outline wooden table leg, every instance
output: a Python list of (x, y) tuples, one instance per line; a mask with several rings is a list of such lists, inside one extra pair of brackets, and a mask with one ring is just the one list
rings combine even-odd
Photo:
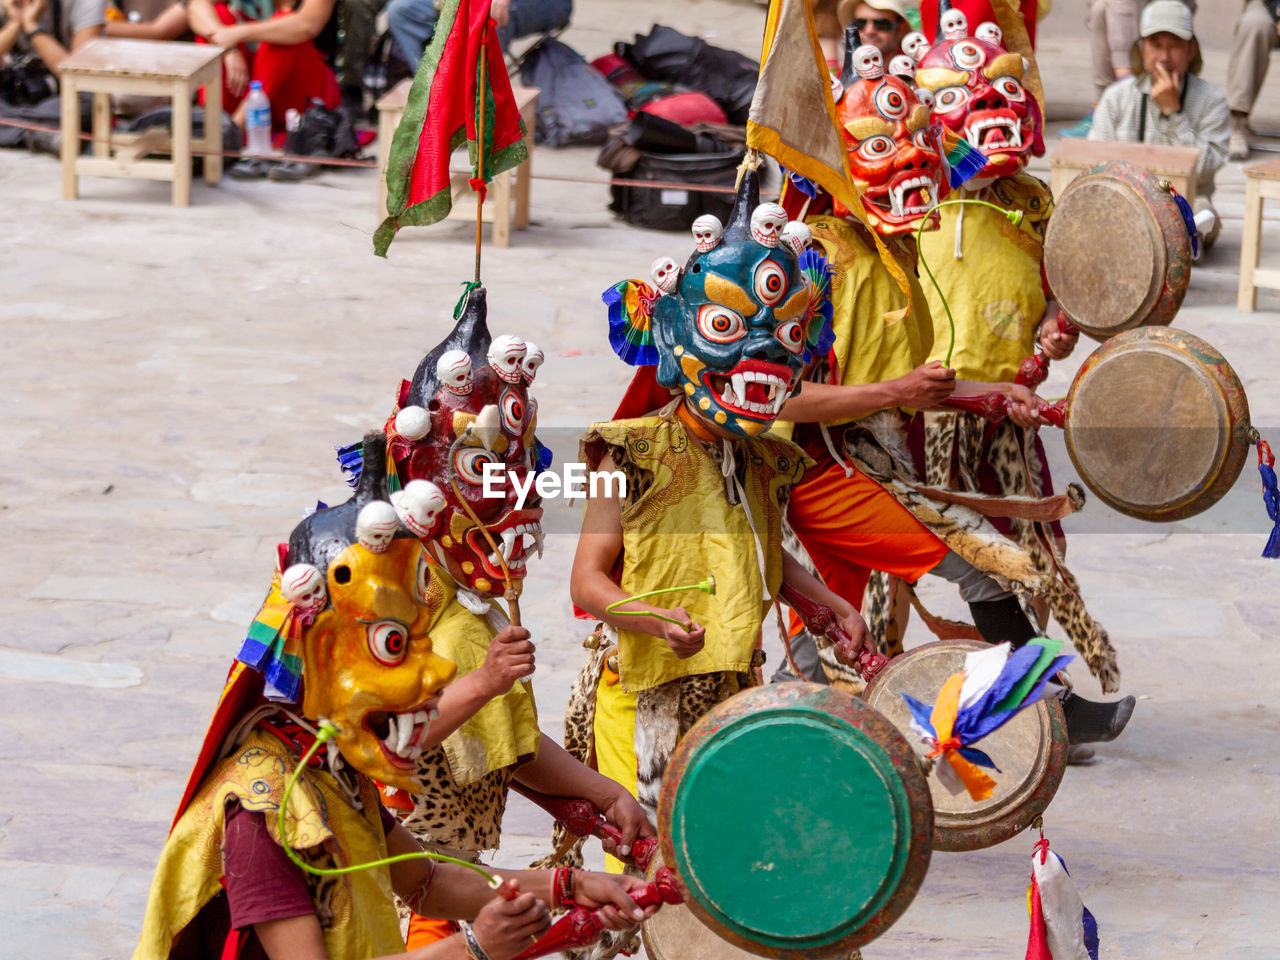
[(192, 142), (191, 91), (186, 81), (175, 81), (172, 86), (172, 148), (173, 176), (172, 203), (176, 206), (188, 206), (190, 202), (191, 186), (191, 152)]
[(79, 153), (80, 118), (77, 88), (74, 76), (66, 75), (61, 79), (61, 153), (63, 192), (63, 199), (76, 199), (78, 195), (78, 182), (76, 164)]
[[(507, 248), (510, 243), (511, 221), (512, 212), (511, 207), (512, 192), (511, 185), (512, 171), (505, 171), (495, 176), (489, 185), (489, 201), (492, 205), (493, 239), (494, 247)], [(478, 193), (476, 198), (479, 203)]]
[(92, 152), (94, 157), (107, 158), (111, 157), (111, 113), (110, 94), (103, 92), (94, 92), (92, 100), (92, 133), (93, 137)]
[(221, 71), (219, 66), (213, 71), (212, 78), (204, 85), (205, 97), (205, 130), (203, 146), (205, 153), (203, 164), (203, 174), (205, 182), (212, 185), (219, 183), (223, 172), (222, 105)]
[(1242, 312), (1254, 312), (1257, 306), (1257, 289), (1254, 283), (1254, 276), (1259, 260), (1262, 225), (1263, 203), (1260, 178), (1246, 177), (1246, 196), (1239, 279), (1237, 309)]
[(403, 110), (379, 109), (378, 145), (378, 168), (379, 188), (378, 213), (379, 221), (387, 215), (387, 207), (388, 191), (386, 178), (390, 155), (392, 139), (403, 115)]

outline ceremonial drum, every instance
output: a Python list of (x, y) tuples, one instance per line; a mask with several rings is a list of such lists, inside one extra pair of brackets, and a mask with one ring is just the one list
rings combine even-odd
[[(1052, 800), (1064, 775), (1068, 745), (1064, 713), (1055, 697), (1030, 706), (980, 742), (999, 770), (991, 797), (977, 802), (966, 791), (953, 795), (936, 776), (928, 777), (934, 814), (933, 847), (942, 851), (962, 851), (984, 848), (1005, 841), (1032, 824)], [(942, 640), (911, 649), (893, 659), (868, 685), (863, 695), (868, 704), (898, 726), (922, 757), (927, 749), (910, 727), (912, 717), (902, 696), (903, 692), (923, 702), (932, 704), (948, 677), (963, 670), (966, 653), (987, 648), (986, 644), (971, 640)]]
[(1098, 166), (1072, 182), (1055, 202), (1044, 245), (1044, 267), (1048, 285), (1067, 317), (1093, 338), (1103, 340), (1125, 330), (1145, 325), (1166, 326), (1178, 311), (1186, 293), (1191, 261), (1190, 234), (1171, 185), (1134, 164), (1112, 161)]
[(1137, 518), (1154, 521), (1173, 521), (1192, 516), (1215, 504), (1235, 482), (1247, 457), (1254, 435), (1242, 383), (1218, 350), (1196, 336), (1176, 329), (1141, 327), (1108, 340), (1087, 359), (1075, 377), (1067, 399), (1066, 442), (1071, 461), (1088, 487), (1114, 509)]
[[(930, 859), (933, 818), (928, 787), (914, 752), (892, 723), (854, 696), (827, 686), (803, 682), (752, 688), (715, 707), (693, 727), (677, 748), (664, 780), (658, 808), (661, 857), (677, 873), (689, 912), (721, 939), (752, 955), (797, 959), (842, 957), (884, 932), (907, 908), (923, 879)], [(666, 929), (646, 922), (646, 941), (669, 959), (703, 956), (676, 939), (690, 928), (677, 919)], [(712, 942), (705, 945), (706, 957), (734, 956), (734, 952)]]

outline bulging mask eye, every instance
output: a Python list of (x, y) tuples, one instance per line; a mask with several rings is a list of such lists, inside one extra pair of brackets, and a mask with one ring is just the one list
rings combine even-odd
[(938, 148), (928, 128), (923, 128), (916, 131), (912, 136), (913, 141), (917, 147), (935, 153), (939, 152)]
[(902, 91), (893, 84), (885, 82), (878, 87), (874, 94), (874, 103), (878, 111), (886, 118), (892, 120), (901, 120), (906, 117), (908, 110), (908, 100)]
[(431, 580), (431, 571), (425, 550), (421, 550), (419, 554), (415, 578), (415, 591), (416, 599), (421, 603), (425, 602), (427, 598)]
[(717, 304), (704, 304), (698, 309), (697, 320), (698, 329), (703, 336), (716, 343), (728, 343), (738, 340), (746, 334), (746, 325), (741, 315), (736, 312)]
[(896, 150), (896, 142), (891, 138), (884, 135), (877, 135), (868, 138), (860, 143), (857, 151), (860, 156), (868, 160), (876, 160), (883, 159), (893, 154)]
[(776, 338), (792, 353), (800, 353), (804, 345), (804, 331), (800, 322), (794, 320), (780, 325), (775, 331)]
[(951, 57), (956, 66), (963, 70), (970, 70), (980, 66), (985, 62), (985, 53), (973, 41), (963, 41), (953, 45), (951, 52)]
[(942, 88), (935, 93), (935, 103), (936, 109), (942, 112), (949, 112), (962, 106), (970, 100), (970, 93), (966, 87), (956, 85)]
[(1011, 102), (1021, 102), (1025, 100), (1025, 92), (1021, 83), (1012, 76), (1006, 75), (997, 78), (993, 84), (994, 89), (1006, 99)]
[(477, 485), (483, 484), (484, 479), (484, 468), (486, 464), (498, 462), (485, 450), (478, 448), (462, 448), (454, 452), (454, 467), (460, 477), (470, 483)]
[(780, 302), (786, 290), (787, 285), (785, 272), (781, 266), (772, 260), (765, 260), (757, 267), (754, 277), (754, 290), (756, 297), (768, 306), (772, 306)]
[(368, 625), (367, 634), (369, 649), (374, 658), (386, 666), (396, 666), (403, 662), (408, 652), (408, 633), (404, 624), (391, 620), (380, 620)]
[(523, 429), (525, 410), (525, 404), (519, 395), (513, 390), (508, 390), (503, 393), (500, 402), (500, 412), (505, 430), (510, 434), (518, 436), (522, 433)]

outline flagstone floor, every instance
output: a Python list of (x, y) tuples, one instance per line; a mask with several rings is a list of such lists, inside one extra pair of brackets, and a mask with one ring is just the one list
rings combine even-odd
[[(268, 582), (276, 545), (311, 502), (345, 497), (330, 450), (385, 418), (398, 382), (449, 327), (451, 308), (471, 270), (470, 227), (456, 223), (404, 234), (384, 262), (370, 255), (376, 183), (372, 172), (329, 172), (300, 185), (225, 181), (215, 190), (196, 183), (190, 209), (172, 209), (163, 184), (85, 179), (80, 201), (62, 202), (53, 159), (3, 150), (0, 164), (0, 434), (0, 530), (5, 588), (0, 598), (0, 954), (16, 957), (121, 958), (133, 950), (152, 866), (229, 661)], [(1167, 528), (1122, 521), (1095, 500), (1072, 524), (1070, 563), (1120, 651), (1125, 689), (1141, 697), (1131, 728), (1090, 766), (1070, 769), (1045, 826), (1098, 920), (1107, 958), (1273, 958), (1280, 877), (1273, 858), (1280, 770), (1275, 753), (1280, 567), (1258, 558), (1267, 526), (1252, 465), (1225, 501), (1195, 520)], [(494, 333), (511, 331), (542, 343), (548, 356), (536, 389), (549, 444), (559, 458), (572, 458), (578, 430), (610, 413), (626, 374), (608, 348), (598, 291), (624, 277), (643, 276), (657, 255), (685, 256), (687, 237), (634, 230), (611, 218), (604, 186), (543, 181), (535, 185), (532, 228), (484, 259)], [(937, 855), (918, 898), (898, 925), (864, 952), (867, 958), (1009, 958), (1023, 951), (1030, 836), (978, 853)], [(1234, 311), (1244, 180), (1236, 163), (1220, 175), (1223, 240), (1194, 276), (1178, 325), (1204, 336), (1226, 353), (1246, 384), (1256, 426), (1280, 441), (1280, 296), (1263, 293), (1255, 315)], [(555, 735), (585, 629), (570, 618), (566, 587), (577, 508), (557, 503), (548, 514), (548, 556), (534, 566), (524, 613), (540, 641), (538, 685), (544, 728)], [(584, 2), (568, 41), (592, 56), (624, 33), (659, 20), (751, 50), (763, 9), (745, 0), (611, 4)], [(517, 864), (546, 847), (547, 818), (515, 799), (498, 863)], [(1044, 72), (1056, 82), (1081, 77), (1079, 30), (1068, 25), (1045, 40)], [(537, 169), (597, 179), (593, 150), (538, 151)], [(1081, 104), (1075, 81), (1050, 94), (1050, 118), (1074, 119)], [(1055, 369), (1044, 395), (1062, 395), (1089, 345)], [(925, 598), (941, 612), (961, 613), (948, 589), (926, 584)], [(1264, 244), (1280, 261), (1280, 213), (1271, 213)], [(1048, 437), (1060, 479), (1072, 476), (1058, 435)], [(1208, 69), (1223, 71), (1224, 53), (1211, 50)]]

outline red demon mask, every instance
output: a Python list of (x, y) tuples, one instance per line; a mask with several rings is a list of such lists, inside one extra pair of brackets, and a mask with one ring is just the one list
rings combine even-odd
[[(535, 344), (507, 335), (491, 338), (486, 323), (485, 290), (472, 289), (454, 331), (422, 360), (413, 378), (402, 385), (399, 405), (387, 425), (388, 444), (402, 490), (392, 496), (402, 519), (469, 588), (484, 595), (501, 596), (507, 575), (517, 590), (526, 573), (526, 547), (542, 548), (541, 503), (529, 482), (545, 455), (535, 439), (536, 405), (528, 392), (544, 354)], [(517, 484), (528, 496), (519, 510)]]
[(965, 36), (958, 39), (944, 39), (933, 46), (919, 63), (915, 77), (916, 86), (933, 94), (933, 115), (952, 133), (983, 153), (989, 161), (976, 176), (981, 179), (1013, 175), (1027, 163), (1031, 155), (1043, 156), (1042, 119), (1038, 102), (1023, 86), (1024, 63), (1022, 58), (989, 41)]
[[(915, 231), (922, 216), (931, 219), (925, 229), (935, 229), (939, 215), (931, 210), (947, 189), (939, 126), (931, 119), (929, 108), (918, 100), (911, 86), (899, 77), (885, 74), (880, 50), (867, 44), (850, 49), (836, 108), (848, 152), (850, 169), (872, 227), (883, 236)], [(837, 200), (833, 211), (842, 217), (849, 213)]]

